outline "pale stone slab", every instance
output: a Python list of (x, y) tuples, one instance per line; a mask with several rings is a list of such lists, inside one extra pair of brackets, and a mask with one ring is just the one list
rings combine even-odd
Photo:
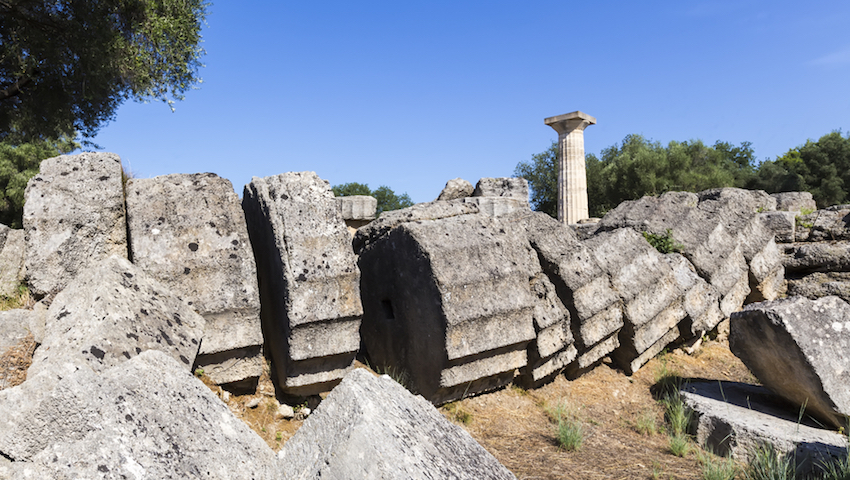
[(354, 220), (359, 221), (370, 221), (376, 219), (377, 199), (373, 197), (364, 195), (355, 195), (351, 196), (334, 197), (342, 217), (346, 222)]
[(331, 392), (278, 454), (282, 478), (370, 478), (393, 479), (427, 478), (480, 479), (511, 479), (516, 478), (465, 431), (447, 420), (429, 403), (421, 397), (411, 394), (387, 376), (376, 377), (362, 369), (355, 369)]
[(264, 310), (262, 319), (281, 387), (292, 394), (310, 394), (330, 390), (352, 364), (359, 345), (358, 331), (363, 311), (360, 298), (360, 275), (350, 238), (329, 184), (312, 172), (292, 172), (264, 178), (255, 177), (244, 189), (243, 204), (257, 261)]
[(259, 293), (254, 255), (248, 236), (243, 210), (230, 182), (214, 174), (175, 174), (146, 179), (130, 179), (127, 184), (127, 212), (129, 236), (133, 262), (185, 301), (207, 321), (197, 365), (217, 384), (256, 380), (262, 372), (262, 338)]
[(25, 251), (26, 245), (25, 234), (24, 230), (10, 229), (4, 225), (0, 224), (0, 296), (11, 296), (17, 293), (17, 291), (23, 279)]
[(77, 275), (94, 263), (113, 255), (127, 258), (126, 226), (121, 161), (116, 154), (90, 152), (71, 156), (60, 156), (41, 161), (39, 174), (30, 179), (26, 188), (23, 221), (26, 238), (25, 278), (32, 292), (38, 296), (58, 293)]
[(222, 479), (279, 479), (276, 455), (246, 424), (235, 417), (210, 389), (188, 372), (184, 364), (159, 351), (146, 351), (128, 361), (97, 374), (84, 366), (55, 380), (51, 371), (29, 379), (20, 386), (0, 392), (0, 453), (15, 460), (18, 478), (76, 479), (81, 478), (197, 478)]
[(186, 371), (190, 370), (197, 354), (206, 321), (166, 287), (148, 276), (145, 272), (125, 259), (113, 256), (94, 265), (77, 277), (61, 292), (56, 296), (48, 311), (43, 343), (36, 351), (27, 375), (37, 375), (41, 372), (62, 372), (73, 371), (83, 366), (98, 372), (122, 363), (146, 350), (157, 350), (165, 352), (181, 364)]
[(766, 387), (798, 406), (805, 405), (806, 412), (828, 425), (846, 428), (846, 417), (850, 415), (850, 345), (850, 305), (836, 297), (826, 297), (813, 301), (800, 296), (752, 305), (731, 316), (730, 348)]
[(471, 183), (461, 178), (455, 178), (447, 182), (446, 185), (437, 198), (436, 201), (445, 201), (468, 197), (472, 195), (475, 190)]

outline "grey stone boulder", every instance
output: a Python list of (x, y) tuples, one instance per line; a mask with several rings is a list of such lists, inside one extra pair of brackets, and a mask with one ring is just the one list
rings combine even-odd
[(529, 201), (513, 197), (467, 197), (462, 200), (466, 203), (476, 205), (481, 213), (492, 216), (501, 216), (516, 212), (526, 211), (530, 210)]
[(117, 155), (109, 153), (83, 153), (78, 155), (50, 158), (41, 162), (39, 174), (30, 179), (26, 188), (23, 221), (26, 238), (25, 277), (31, 291), (38, 297), (55, 294), (67, 285), (74, 277), (94, 263), (113, 255), (127, 258), (126, 224), (121, 162)]
[(812, 242), (850, 240), (850, 205), (836, 205), (805, 215), (799, 215), (797, 222), (797, 230), (796, 241), (807, 241)]
[(718, 455), (729, 456), (738, 461), (747, 462), (753, 460), (753, 452), (762, 445), (770, 444), (782, 455), (796, 461), (799, 474), (812, 472), (814, 466), (844, 457), (847, 451), (847, 437), (833, 431), (826, 430), (805, 416), (799, 417), (799, 410), (791, 407), (781, 399), (763, 387), (731, 382), (690, 382), (679, 393), (688, 410), (692, 412), (690, 429), (698, 444)]
[(578, 355), (569, 367), (572, 376), (588, 368), (611, 352), (619, 345), (618, 334), (623, 325), (623, 302), (612, 285), (610, 277), (604, 272), (590, 248), (578, 240), (572, 229), (543, 213), (537, 212), (527, 212), (505, 217), (504, 221), (524, 231), (539, 260), (542, 269), (555, 287), (559, 297), (569, 311), (572, 331)]
[(381, 235), (364, 242), (365, 246), (359, 253), (364, 314), (361, 335), (370, 363), (377, 368), (391, 368), (406, 373), (410, 380), (411, 389), (436, 404), (495, 388), (512, 381), (516, 369), (527, 365), (527, 344), (535, 338), (533, 312), (537, 301), (531, 290), (529, 281), (541, 272), (536, 257), (522, 231), (510, 223), (484, 215), (458, 215), (431, 220), (418, 220), (399, 224), (390, 230), (374, 229)]
[(272, 355), (280, 388), (289, 393), (307, 395), (330, 390), (352, 366), (360, 344), (359, 328), (363, 311), (360, 296), (360, 275), (349, 235), (328, 182), (311, 172), (298, 172), (260, 178), (256, 177), (244, 188), (243, 203), (249, 232), (257, 261), (263, 307), (263, 331)]
[(775, 211), (773, 212), (764, 212), (758, 214), (760, 221), (770, 230), (774, 233), (777, 242), (782, 243), (790, 243), (795, 242), (797, 218), (797, 213), (786, 211)]
[(473, 197), (506, 197), (515, 198), (522, 201), (528, 202), (529, 195), (528, 182), (526, 179), (519, 177), (512, 177), (492, 178), (486, 177), (480, 179), (475, 188), (472, 194)]
[(445, 201), (463, 198), (471, 196), (475, 190), (471, 183), (461, 178), (455, 178), (447, 182), (446, 185), (437, 198), (436, 201)]
[(765, 386), (797, 406), (805, 406), (806, 412), (828, 425), (846, 428), (846, 416), (850, 415), (850, 345), (850, 305), (836, 297), (826, 297), (813, 301), (799, 296), (786, 299), (751, 305), (731, 316), (730, 348)]
[(11, 296), (17, 293), (17, 291), (23, 279), (25, 250), (26, 243), (24, 230), (11, 229), (4, 225), (0, 224), (0, 296)]
[(423, 398), (411, 394), (387, 376), (376, 377), (362, 369), (355, 369), (331, 392), (278, 454), (282, 478), (295, 479), (329, 478), (420, 479), (430, 478), (475, 479), (511, 479), (516, 478), (465, 431), (451, 423)]
[(198, 174), (177, 174), (145, 179), (130, 179), (127, 184), (127, 220), (133, 263), (186, 302), (205, 319), (206, 324), (196, 364), (217, 384), (255, 384), (262, 371), (263, 365), (259, 291), (254, 256), (240, 202), (229, 181), (211, 173)]
[(784, 271), (772, 232), (755, 218), (759, 211), (775, 208), (775, 200), (763, 192), (753, 192), (737, 189), (715, 189), (696, 194), (684, 192), (669, 192), (657, 197), (644, 197), (639, 200), (624, 202), (605, 216), (600, 223), (599, 232), (625, 227), (658, 235), (665, 235), (669, 229), (675, 241), (683, 245), (682, 253), (694, 266), (698, 274), (714, 287), (721, 296), (721, 309), (726, 316), (739, 309), (748, 297), (752, 302), (761, 297), (774, 298), (780, 294)]
[(798, 213), (805, 212), (810, 213), (818, 209), (811, 192), (782, 192), (770, 194), (776, 201), (776, 210)]
[(790, 296), (802, 296), (813, 300), (828, 296), (837, 296), (846, 302), (850, 302), (850, 272), (845, 272), (815, 272), (799, 277), (789, 278), (787, 281), (787, 294)]
[(209, 388), (187, 371), (184, 364), (159, 351), (146, 351), (119, 365), (103, 370), (99, 375), (85, 365), (57, 379), (54, 372), (46, 372), (29, 379), (20, 386), (0, 392), (0, 451), (2, 455), (13, 460), (20, 478), (74, 479), (79, 478), (198, 478), (221, 479), (279, 479), (275, 454), (248, 426), (234, 416)]
[(113, 256), (89, 267), (56, 296), (46, 314), (46, 325), (43, 343), (35, 352), (27, 377), (44, 372), (64, 372), (73, 371), (83, 366), (96, 372), (118, 365), (146, 350), (160, 350), (173, 357), (186, 371), (190, 371), (198, 351), (204, 330), (205, 321), (168, 288), (152, 279), (142, 270), (125, 259)]
[[(624, 326), (619, 333), (619, 347), (611, 356), (626, 373), (631, 374), (679, 336), (678, 324), (687, 316), (683, 303), (683, 292), (680, 288), (673, 269), (659, 252), (648, 243), (642, 235), (628, 227), (594, 235), (583, 243), (592, 253), (603, 271), (610, 277), (612, 285), (623, 303)], [(654, 352), (643, 356), (649, 349)]]
[(797, 243), (785, 247), (783, 260), (786, 271), (791, 275), (806, 274), (816, 272), (850, 272), (850, 242), (842, 241), (838, 242)]

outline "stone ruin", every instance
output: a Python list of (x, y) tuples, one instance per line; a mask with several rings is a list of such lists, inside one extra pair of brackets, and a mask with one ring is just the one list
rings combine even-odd
[[(22, 478), (60, 475), (49, 459), (82, 459), (73, 474), (122, 465), (120, 472), (198, 471), (197, 450), (183, 448), (195, 428), (212, 431), (209, 442), (237, 442), (216, 454), (237, 465), (245, 455), (257, 457), (255, 478), (371, 471), (328, 460), (328, 470), (296, 467), (290, 452), (271, 457), (201, 390), (190, 372), (202, 368), (212, 381), (232, 390), (251, 389), (268, 358), (279, 393), (308, 396), (334, 389), (316, 412), (316, 431), (339, 431), (336, 414), (361, 411), (369, 427), (322, 441), (348, 452), (355, 444), (366, 452), (397, 447), (372, 444), (390, 427), (365, 407), (376, 402), (398, 402), (398, 424), (414, 425), (405, 408), (437, 421), (411, 436), (447, 461), (445, 468), (481, 479), (475, 463), (458, 468), (436, 434), (449, 428), (423, 402), (396, 388), (351, 369), (358, 357), (377, 371), (392, 373), (433, 405), (517, 383), (534, 388), (563, 373), (574, 379), (608, 358), (629, 375), (669, 345), (697, 342), (703, 334), (767, 307), (741, 307), (782, 296), (786, 268), (846, 268), (843, 255), (828, 254), (812, 240), (843, 237), (841, 209), (811, 216), (805, 198), (726, 188), (697, 193), (674, 192), (623, 203), (598, 222), (574, 228), (528, 208), (528, 185), (523, 179), (481, 179), (475, 187), (458, 179), (449, 182), (438, 200), (374, 217), (374, 203), (367, 198), (334, 198), (328, 183), (309, 171), (254, 179), (245, 187), (241, 207), (229, 182), (212, 174), (176, 175), (120, 182), (120, 160), (112, 154), (84, 154), (47, 160), (28, 188), (23, 234), (0, 228), (0, 286), (25, 282), (40, 301), (36, 309), (0, 314), (0, 347), (32, 331), (39, 345), (26, 383), (0, 392), (0, 406), (14, 413), (0, 423), (0, 452), (14, 463), (0, 465), (0, 473)], [(164, 453), (123, 442), (140, 435), (135, 425), (164, 425), (189, 411), (206, 413), (184, 430), (164, 430), (180, 451), (156, 467)], [(29, 412), (61, 394), (70, 401), (51, 410), (75, 419), (69, 434), (48, 442), (39, 432), (56, 419), (44, 418), (32, 438), (19, 436)], [(161, 382), (163, 391), (182, 399), (155, 415), (140, 406), (160, 402), (137, 395), (120, 370), (138, 371), (139, 382)], [(497, 462), (466, 437), (451, 442), (464, 442), (489, 472), (501, 472)], [(660, 253), (646, 239), (670, 233), (679, 252)], [(425, 463), (411, 455), (400, 476), (413, 476)], [(125, 398), (115, 408), (89, 401), (86, 391), (99, 398)], [(788, 216), (776, 208), (801, 208), (789, 232)], [(292, 440), (292, 450), (309, 451), (310, 440)], [(780, 248), (775, 242), (802, 239), (809, 243)], [(91, 453), (92, 446), (102, 443), (116, 454)], [(91, 418), (108, 417), (107, 428), (94, 428)], [(823, 409), (840, 402), (827, 391)]]

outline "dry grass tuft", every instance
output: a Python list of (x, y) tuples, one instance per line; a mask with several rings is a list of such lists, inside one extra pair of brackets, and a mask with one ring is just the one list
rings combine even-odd
[(32, 309), (36, 302), (30, 293), (28, 288), (23, 285), (19, 285), (13, 295), (7, 296), (0, 296), (0, 311), (19, 309)]
[(0, 355), (0, 390), (14, 387), (23, 383), (26, 379), (26, 374), (27, 370), (31, 364), (36, 345), (34, 340), (32, 334), (28, 334), (24, 339)]

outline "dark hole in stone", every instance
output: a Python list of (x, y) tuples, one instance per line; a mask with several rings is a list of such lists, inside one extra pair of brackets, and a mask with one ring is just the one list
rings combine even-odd
[(179, 357), (180, 359), (183, 363), (188, 365), (190, 363), (188, 359), (185, 356), (181, 355)]
[(105, 351), (101, 350), (95, 346), (91, 346), (90, 349), (92, 355), (93, 355), (100, 360), (104, 360), (103, 359), (105, 355)]
[(234, 240), (230, 243), (232, 243), (232, 245), (238, 245), (239, 243), (239, 241), (238, 240)]
[(188, 244), (188, 248), (193, 252), (198, 250), (198, 244), (194, 242)]
[(238, 258), (237, 257), (237, 255), (235, 254), (231, 254), (230, 253), (229, 258), (234, 259)]
[(381, 305), (384, 317), (387, 320), (394, 320), (394, 313), (391, 301), (387, 299), (381, 301)]
[(183, 273), (185, 274), (189, 274), (191, 271), (191, 269), (187, 267), (184, 267), (184, 269)]

